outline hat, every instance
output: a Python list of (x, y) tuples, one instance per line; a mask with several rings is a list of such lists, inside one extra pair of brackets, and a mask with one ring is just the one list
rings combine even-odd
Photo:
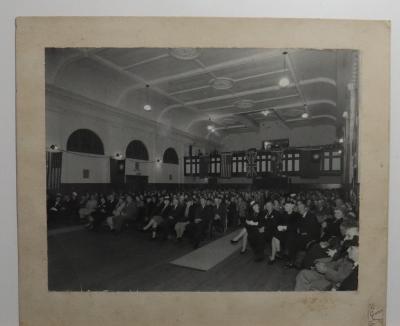
[(170, 200), (170, 197), (169, 196), (165, 196), (164, 199), (165, 200)]
[(72, 195), (77, 196), (78, 194), (76, 192), (72, 192)]
[(352, 246), (354, 246), (358, 247), (359, 245), (359, 238), (358, 236), (354, 236), (353, 239), (349, 240), (346, 241), (346, 244), (348, 248)]
[(252, 207), (256, 204), (256, 200), (255, 202), (254, 200), (250, 202), (250, 207)]

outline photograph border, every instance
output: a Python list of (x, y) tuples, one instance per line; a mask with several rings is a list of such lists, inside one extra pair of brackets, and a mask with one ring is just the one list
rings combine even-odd
[[(304, 325), (362, 325), (377, 321), (384, 324), (384, 316), (378, 313), (386, 304), (387, 235), (389, 151), (389, 90), (390, 24), (385, 21), (362, 21), (252, 18), (156, 18), (120, 17), (25, 17), (17, 19), (16, 61), (17, 83), (17, 177), (20, 323), (30, 325), (57, 324), (80, 325), (121, 325), (128, 324), (151, 325), (155, 324), (198, 325), (230, 324), (235, 325), (289, 324)], [(359, 113), (359, 181), (361, 185), (360, 200), (360, 261), (359, 290), (353, 293), (323, 292), (304, 293), (286, 292), (212, 292), (208, 293), (166, 292), (161, 293), (115, 292), (48, 292), (47, 287), (47, 250), (45, 156), (45, 104), (44, 47), (255, 47), (278, 48), (354, 49), (360, 51)]]

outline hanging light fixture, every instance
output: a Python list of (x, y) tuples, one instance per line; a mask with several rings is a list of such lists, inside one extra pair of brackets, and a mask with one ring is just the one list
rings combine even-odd
[(310, 118), (309, 117), (309, 116), (307, 104), (304, 104), (304, 111), (302, 115), (300, 116), (304, 119)]
[(271, 112), (268, 110), (263, 110), (265, 111), (261, 111), (261, 112), (264, 116), (268, 116)]
[(149, 87), (151, 87), (147, 84), (146, 83), (145, 95), (146, 99), (145, 104), (143, 108), (146, 111), (151, 111), (152, 109), (151, 104), (150, 106), (149, 95)]
[[(281, 77), (278, 83), (279, 85), (279, 87), (284, 88), (288, 86), (289, 86), (290, 82), (289, 78), (286, 76), (282, 76), (284, 77)], [(286, 51), (282, 53), (283, 55), (283, 68), (285, 72), (286, 70), (286, 55), (289, 53)]]

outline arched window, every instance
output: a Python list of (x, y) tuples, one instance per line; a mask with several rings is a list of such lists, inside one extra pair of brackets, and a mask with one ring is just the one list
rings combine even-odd
[(163, 157), (163, 163), (178, 164), (179, 164), (179, 161), (178, 156), (174, 148), (169, 148), (165, 150)]
[(127, 147), (126, 152), (126, 158), (136, 159), (145, 160), (149, 160), (149, 157), (147, 149), (143, 142), (142, 142), (138, 140), (132, 140)]
[(97, 134), (92, 131), (88, 129), (78, 129), (71, 134), (68, 139), (67, 144), (67, 150), (70, 151), (86, 153), (104, 155), (104, 149), (103, 144), (101, 140)]

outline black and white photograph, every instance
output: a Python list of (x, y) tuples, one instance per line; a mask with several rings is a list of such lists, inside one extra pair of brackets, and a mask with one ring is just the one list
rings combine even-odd
[(347, 49), (269, 48), (160, 48), (154, 47), (120, 48), (46, 47), (45, 52), (45, 119), (46, 163), (48, 291), (202, 291), (206, 292), (263, 291), (357, 291), (359, 236), (359, 194), (364, 185), (359, 183), (359, 93), (359, 51)]

